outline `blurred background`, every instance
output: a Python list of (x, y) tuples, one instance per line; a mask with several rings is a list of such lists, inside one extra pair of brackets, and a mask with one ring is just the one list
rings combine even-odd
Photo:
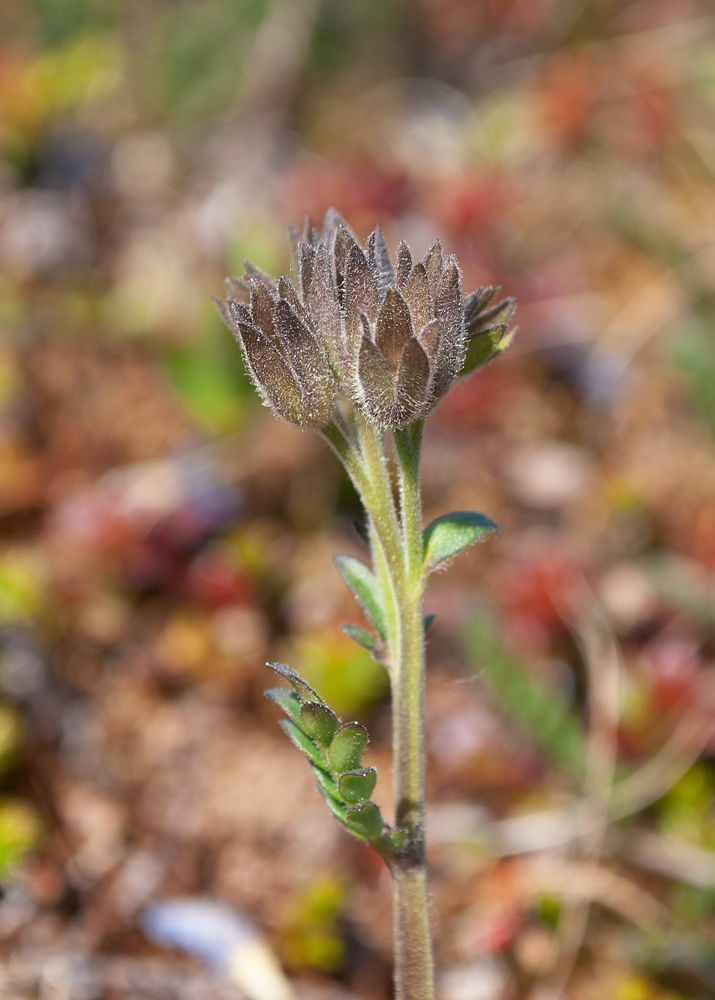
[(427, 426), (424, 474), (427, 519), (453, 509), (479, 509), (502, 524), (502, 536), (466, 554), (431, 584), (428, 698), (430, 854), (440, 994), (445, 1000), (696, 1000), (715, 996), (715, 55), (715, 13), (702, 0), (40, 0), (2, 0), (0, 29), (0, 995), (15, 1000), (284, 999), (287, 984), (262, 969), (273, 955), (303, 998), (390, 997), (390, 887), (382, 862), (333, 823), (304, 761), (280, 732), (263, 661), (278, 658), (299, 669), (337, 710), (368, 725), (381, 805), (391, 803), (387, 677), (337, 627), (361, 619), (329, 559), (340, 550), (362, 555), (356, 496), (320, 439), (275, 421), (251, 391), (238, 349), (209, 302), (246, 256), (275, 274), (287, 268), (286, 225), (335, 205), (362, 239), (381, 220), (392, 248), (403, 237), (420, 256), (436, 235), (460, 259), (466, 290), (495, 281), (518, 300), (519, 337), (504, 357), (453, 391)]

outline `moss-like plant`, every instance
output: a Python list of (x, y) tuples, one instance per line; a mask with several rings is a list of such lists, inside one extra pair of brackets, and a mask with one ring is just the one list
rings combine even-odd
[[(354, 836), (369, 843), (387, 863), (393, 878), (396, 997), (400, 1000), (432, 1000), (434, 991), (424, 832), (425, 788), (424, 713), (425, 631), (423, 600), (429, 576), (450, 558), (498, 528), (483, 514), (463, 511), (446, 514), (422, 529), (420, 478), (420, 454), (424, 420), (454, 383), (496, 357), (513, 338), (508, 324), (515, 307), (512, 298), (493, 304), (497, 287), (480, 288), (463, 298), (460, 269), (454, 256), (445, 260), (438, 240), (416, 264), (407, 245), (401, 241), (393, 263), (379, 225), (362, 248), (337, 213), (330, 210), (319, 233), (308, 221), (302, 233), (292, 229), (292, 274), (275, 281), (246, 260), (244, 277), (227, 281), (227, 299), (216, 306), (243, 349), (247, 367), (261, 397), (280, 419), (319, 431), (339, 456), (360, 496), (366, 512), (371, 566), (351, 556), (337, 556), (334, 563), (372, 626), (371, 632), (349, 624), (343, 630), (386, 668), (391, 679), (395, 799), (394, 825), (387, 824), (371, 797), (377, 778), (375, 769), (361, 765), (369, 734), (358, 722), (343, 722), (308, 684), (286, 665), (269, 664), (291, 686), (267, 692), (287, 714), (282, 724), (290, 738), (307, 757), (329, 809)], [(396, 490), (387, 451), (390, 435), (394, 443)]]

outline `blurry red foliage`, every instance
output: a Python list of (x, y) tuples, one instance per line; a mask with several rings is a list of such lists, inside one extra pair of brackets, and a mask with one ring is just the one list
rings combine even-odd
[(692, 513), (685, 523), (678, 522), (674, 527), (676, 536), (673, 540), (674, 544), (686, 554), (694, 559), (709, 570), (715, 571), (715, 503)]
[(522, 924), (527, 906), (522, 884), (514, 865), (503, 860), (481, 876), (477, 904), (470, 912), (470, 918), (465, 924), (460, 937), (460, 946), (466, 957), (472, 958), (488, 954), (497, 954), (507, 949), (514, 941)]
[(251, 589), (248, 581), (225, 555), (219, 552), (207, 552), (199, 554), (187, 568), (184, 580), (184, 587), (188, 598), (200, 604), (216, 607), (246, 603), (250, 600)]
[(437, 411), (436, 419), (447, 425), (457, 427), (467, 427), (497, 419), (507, 410), (517, 397), (522, 387), (522, 380), (510, 372), (504, 370), (503, 366), (490, 366), (457, 384), (442, 403)]
[(572, 151), (586, 136), (593, 111), (600, 94), (601, 87), (600, 72), (594, 64), (583, 57), (572, 54), (564, 54), (549, 64), (535, 84), (535, 93), (541, 122), (546, 133), (562, 152)]
[(492, 173), (477, 173), (462, 177), (454, 177), (447, 182), (432, 186), (425, 197), (425, 210), (440, 226), (456, 237), (477, 234), (494, 218), (501, 213), (507, 204), (507, 193), (503, 175), (496, 175)]
[(402, 213), (410, 200), (410, 186), (404, 174), (384, 171), (367, 159), (361, 162), (339, 163), (328, 165), (314, 163), (299, 165), (284, 177), (280, 197), (291, 217), (309, 216), (314, 220), (320, 220), (329, 207), (335, 207), (359, 234), (367, 233), (377, 224)]
[(568, 604), (569, 596), (582, 581), (582, 571), (576, 561), (567, 554), (555, 551), (552, 545), (542, 544), (527, 554), (502, 563), (495, 571), (493, 593), (502, 611), (504, 632), (509, 644), (517, 648), (536, 648), (546, 645), (552, 637), (563, 632), (564, 626), (562, 615)]
[(698, 644), (692, 639), (679, 637), (665, 637), (654, 640), (644, 647), (640, 659), (640, 673), (645, 683), (653, 712), (656, 718), (660, 718), (676, 707), (683, 708), (692, 703), (697, 688), (696, 684), (702, 665)]

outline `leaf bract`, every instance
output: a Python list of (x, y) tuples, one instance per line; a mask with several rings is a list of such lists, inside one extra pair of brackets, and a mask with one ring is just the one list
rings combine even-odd
[(354, 557), (345, 555), (335, 556), (333, 561), (349, 589), (382, 638), (386, 635), (385, 617), (378, 580), (368, 566), (360, 560)]
[(431, 522), (424, 532), (424, 566), (427, 571), (431, 571), (447, 560), (483, 538), (491, 532), (499, 532), (499, 526), (484, 514), (466, 511), (457, 511), (442, 516)]

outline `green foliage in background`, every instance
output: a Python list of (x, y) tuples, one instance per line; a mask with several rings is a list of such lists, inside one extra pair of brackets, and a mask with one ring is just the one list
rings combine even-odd
[(45, 599), (47, 581), (44, 576), (42, 564), (36, 553), (28, 549), (14, 548), (0, 554), (0, 625), (36, 618)]
[(204, 0), (199, 4), (184, 0), (167, 6), (153, 21), (151, 36), (143, 56), (143, 84), (140, 95), (152, 116), (173, 118), (184, 123), (227, 111), (236, 102), (242, 79), (242, 63), (251, 46), (255, 32), (268, 6), (266, 0)]
[(213, 310), (208, 308), (198, 332), (191, 340), (165, 348), (162, 356), (165, 368), (172, 386), (193, 418), (209, 432), (219, 435), (229, 434), (236, 431), (247, 414), (254, 412), (258, 405), (241, 359)]
[(355, 0), (349, 4), (338, 0), (327, 0), (322, 4), (306, 68), (308, 75), (319, 77), (334, 75), (344, 69), (346, 65), (352, 65), (360, 48), (366, 45), (374, 46), (381, 38), (388, 38), (399, 30), (404, 21), (399, 0)]
[(312, 968), (325, 972), (338, 972), (343, 963), (345, 951), (339, 921), (346, 895), (344, 884), (334, 878), (319, 875), (301, 887), (289, 905), (287, 924), (284, 934), (284, 955), (291, 966)]
[(711, 765), (705, 761), (699, 761), (673, 786), (660, 802), (658, 806), (659, 827), (666, 836), (715, 851), (715, 773)]
[(121, 17), (122, 0), (30, 0), (30, 6), (34, 14), (28, 21), (26, 32), (49, 46), (59, 45), (84, 32), (108, 30), (117, 26)]
[(505, 710), (560, 767), (581, 777), (585, 766), (586, 754), (583, 730), (575, 712), (565, 699), (526, 669), (507, 653), (497, 639), (491, 622), (486, 615), (476, 615), (469, 624), (466, 633), (467, 651), (480, 679)]
[(715, 384), (715, 337), (702, 323), (695, 321), (679, 336), (673, 347), (673, 356), (675, 364), (685, 374), (692, 403), (715, 434), (715, 393), (712, 388)]
[(41, 831), (39, 820), (30, 806), (17, 800), (10, 800), (0, 803), (0, 881), (8, 879), (30, 851), (37, 845)]

